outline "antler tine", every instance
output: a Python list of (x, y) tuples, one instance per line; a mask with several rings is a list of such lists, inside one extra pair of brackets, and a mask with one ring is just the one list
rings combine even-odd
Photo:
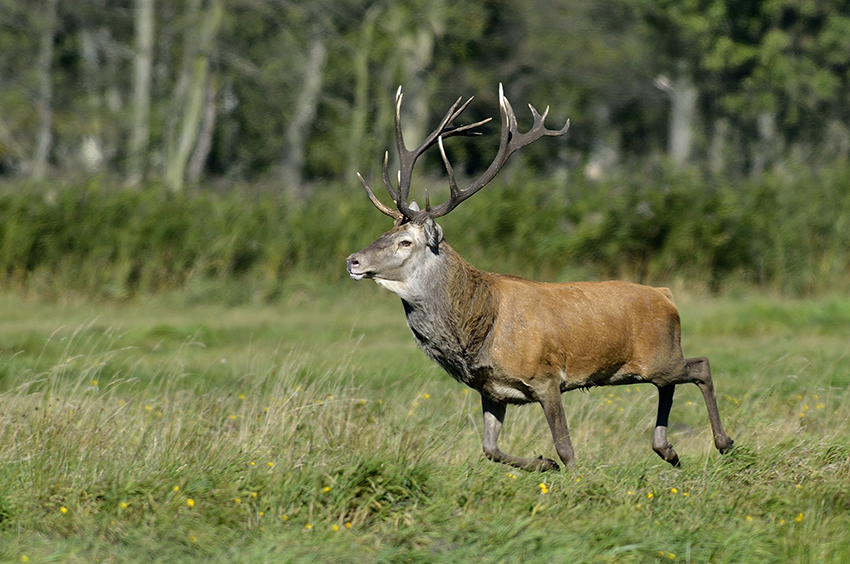
[(461, 191), (457, 184), (453, 168), (447, 156), (442, 139), (438, 139), (438, 144), (442, 159), (446, 169), (449, 181), (450, 195), (450, 201), (456, 199), (461, 196)]
[(389, 164), (389, 153), (388, 150), (385, 154), (385, 158), (383, 164), (383, 171), (382, 175), (384, 184), (387, 190), (393, 201), (393, 202), (397, 204), (399, 197), (398, 191), (392, 184), (389, 177), (389, 172), (388, 168)]
[(449, 178), (450, 196), (448, 201), (430, 210), (427, 217), (436, 218), (445, 215), (479, 190), (492, 180), (514, 152), (540, 138), (544, 136), (556, 136), (563, 135), (569, 129), (569, 119), (561, 130), (551, 130), (546, 128), (544, 124), (549, 108), (547, 107), (542, 116), (529, 104), (534, 122), (531, 129), (523, 134), (519, 132), (515, 114), (508, 100), (504, 95), (502, 83), (499, 87), (500, 110), (502, 125), (499, 148), (496, 156), (491, 164), (487, 169), (478, 179), (465, 189), (458, 188), (451, 165), (448, 159), (441, 141), (440, 150)]
[(400, 162), (398, 186), (394, 199), (399, 210), (404, 216), (410, 219), (415, 219), (426, 212), (418, 211), (411, 209), (408, 204), (409, 193), (413, 168), (416, 161), (424, 152), (440, 139), (459, 135), (470, 136), (481, 134), (472, 130), (490, 121), (490, 118), (471, 124), (460, 126), (452, 126), (453, 123), (469, 105), (474, 98), (471, 97), (462, 103), (462, 97), (458, 98), (446, 113), (439, 124), (425, 139), (419, 146), (412, 150), (408, 150), (404, 142), (400, 122), (401, 106), (403, 95), (400, 87), (396, 95), (395, 127), (396, 131), (396, 141)]
[(396, 222), (400, 222), (403, 218), (401, 212), (392, 209), (386, 206), (379, 201), (360, 173), (358, 171), (357, 175), (368, 196), (374, 205), (383, 213), (393, 218)]

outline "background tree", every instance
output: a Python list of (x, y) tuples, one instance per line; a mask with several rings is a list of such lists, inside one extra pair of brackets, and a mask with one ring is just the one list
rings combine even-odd
[(155, 19), (154, 0), (135, 0), (134, 12), (135, 54), (134, 58), (133, 113), (128, 152), (128, 169), (127, 184), (136, 186), (142, 179), (144, 174), (150, 133), (150, 117), (151, 89)]
[[(232, 180), (274, 179), (293, 195), (305, 196), (317, 180), (352, 179), (354, 170), (379, 167), (374, 156), (391, 144), (393, 93), (404, 86), (406, 136), (414, 140), (460, 94), (475, 94), (470, 119), (494, 114), (496, 84), (503, 82), (511, 99), (551, 105), (574, 123), (568, 139), (533, 148), (521, 161), (536, 169), (578, 170), (593, 176), (669, 160), (678, 166), (740, 176), (785, 169), (792, 163), (823, 163), (849, 158), (850, 143), (848, 91), (850, 11), (842, 2), (694, 0), (593, 0), (516, 0), (403, 1), (399, 0), (235, 0), (178, 0), (154, 5), (154, 0), (83, 0), (79, 2), (4, 0), (0, 5), (0, 174), (121, 175), (131, 185), (148, 175), (176, 192), (205, 176)], [(463, 172), (490, 160), (486, 142), (473, 140), (452, 149)], [(439, 157), (427, 156), (423, 172), (440, 170)]]

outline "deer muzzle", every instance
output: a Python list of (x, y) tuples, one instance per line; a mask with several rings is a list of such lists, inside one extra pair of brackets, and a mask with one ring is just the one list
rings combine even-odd
[(371, 275), (371, 272), (364, 268), (358, 256), (358, 253), (355, 253), (346, 258), (346, 267), (350, 277), (354, 280), (361, 280)]

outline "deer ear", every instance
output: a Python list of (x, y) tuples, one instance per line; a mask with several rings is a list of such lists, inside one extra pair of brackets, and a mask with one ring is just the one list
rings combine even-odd
[(432, 219), (428, 218), (423, 225), (425, 232), (427, 245), (433, 249), (436, 250), (443, 239), (443, 232), (441, 227)]

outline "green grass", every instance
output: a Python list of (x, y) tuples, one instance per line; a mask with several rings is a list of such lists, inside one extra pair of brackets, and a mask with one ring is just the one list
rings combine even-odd
[[(684, 466), (673, 470), (649, 448), (657, 394), (651, 386), (603, 388), (563, 395), (579, 466), (553, 474), (525, 473), (486, 461), (482, 452), (479, 396), (448, 377), (416, 350), (396, 297), (369, 284), (347, 285), (290, 291), (277, 304), (251, 303), (230, 307), (201, 303), (180, 294), (121, 304), (74, 301), (47, 303), (3, 296), (0, 326), (0, 562), (231, 562), (847, 562), (850, 555), (850, 403), (847, 343), (850, 336), (850, 299), (794, 301), (761, 297), (712, 299), (680, 295), (686, 355), (710, 357), (724, 425), (738, 447), (726, 457), (714, 452), (704, 405), (696, 386), (678, 388), (669, 433)], [(530, 406), (509, 409), (501, 447), (514, 454), (555, 456), (541, 409)]]

